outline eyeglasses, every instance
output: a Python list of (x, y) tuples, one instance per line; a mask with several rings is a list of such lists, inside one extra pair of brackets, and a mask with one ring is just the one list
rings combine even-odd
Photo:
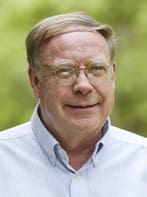
[(79, 77), (80, 73), (80, 71), (84, 71), (85, 75), (91, 83), (97, 83), (98, 79), (103, 77), (108, 73), (109, 69), (111, 66), (104, 63), (100, 63), (96, 62), (94, 63), (92, 63), (87, 66), (84, 65), (78, 66), (68, 63), (69, 64), (63, 64), (56, 66), (48, 66), (51, 74), (56, 76), (56, 78), (60, 80), (62, 83), (67, 84), (71, 84)]

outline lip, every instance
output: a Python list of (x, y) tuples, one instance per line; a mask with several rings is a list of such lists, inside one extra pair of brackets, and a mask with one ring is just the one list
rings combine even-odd
[(99, 104), (97, 102), (96, 104), (88, 105), (78, 105), (80, 104), (76, 105), (66, 105), (69, 107), (75, 109), (90, 109), (95, 107)]

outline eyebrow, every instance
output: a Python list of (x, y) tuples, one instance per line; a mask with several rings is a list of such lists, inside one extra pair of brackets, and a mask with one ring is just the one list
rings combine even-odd
[(102, 59), (94, 58), (96, 59), (91, 59), (89, 62), (89, 64), (94, 63), (99, 63), (109, 65), (109, 63), (108, 63)]
[[(44, 66), (52, 68), (52, 69), (61, 65), (65, 65), (63, 64), (67, 65), (65, 64), (76, 65), (74, 66), (79, 65), (75, 63), (70, 59), (59, 59), (61, 60), (57, 60), (52, 63), (48, 64), (45, 64)], [(91, 64), (98, 63), (100, 64), (111, 65), (109, 64), (104, 61), (100, 59), (99, 60), (97, 59), (93, 59), (92, 61), (92, 59), (87, 63), (89, 64), (85, 64), (83, 65), (87, 66)], [(80, 65), (82, 65), (81, 63)]]
[(55, 67), (65, 64), (70, 64), (75, 65), (74, 62), (70, 61), (72, 60), (68, 61), (70, 60), (60, 59), (62, 60), (57, 60), (52, 63), (43, 65), (44, 66), (53, 67), (51, 68)]

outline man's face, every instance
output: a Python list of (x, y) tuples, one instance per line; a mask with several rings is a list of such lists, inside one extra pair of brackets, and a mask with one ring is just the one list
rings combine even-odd
[(110, 65), (110, 52), (106, 41), (99, 33), (93, 32), (72, 32), (53, 37), (53, 38), (41, 47), (40, 62), (41, 69), (39, 71), (39, 80), (36, 80), (34, 71), (30, 76), (33, 86), (35, 96), (40, 100), (41, 117), (46, 126), (55, 136), (77, 135), (83, 134), (86, 135), (100, 132), (101, 129), (112, 110), (114, 101), (114, 65), (111, 65), (108, 71), (101, 76), (97, 78), (96, 82), (91, 83), (87, 76), (85, 75), (83, 70), (80, 70), (79, 76), (71, 83), (64, 83), (64, 79), (60, 79), (51, 74), (50, 68), (42, 65), (54, 65), (60, 66), (64, 62), (75, 65), (79, 67), (83, 65), (87, 66), (95, 61), (106, 65)]

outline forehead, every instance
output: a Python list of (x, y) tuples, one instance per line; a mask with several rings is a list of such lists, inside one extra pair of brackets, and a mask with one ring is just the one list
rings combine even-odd
[(50, 62), (55, 61), (62, 59), (67, 59), (75, 61), (80, 61), (80, 62), (89, 60), (94, 59), (101, 59), (105, 61), (109, 62), (110, 58), (110, 53), (107, 41), (105, 39), (100, 33), (96, 32), (69, 32), (71, 33), (67, 33), (56, 36), (51, 39), (42, 45), (40, 52), (41, 62), (42, 60), (45, 64)]

